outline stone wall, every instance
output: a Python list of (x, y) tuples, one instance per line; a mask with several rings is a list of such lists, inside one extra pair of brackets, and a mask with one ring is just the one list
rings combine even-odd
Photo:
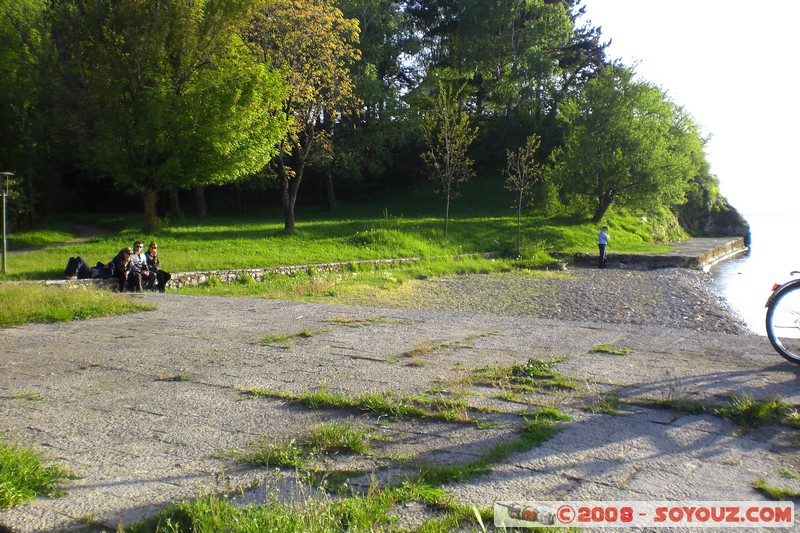
[[(290, 275), (300, 272), (311, 274), (318, 272), (333, 272), (347, 270), (357, 270), (369, 267), (373, 268), (388, 267), (420, 261), (420, 257), (406, 258), (323, 263), (308, 265), (283, 266), (267, 268), (239, 269), (182, 272), (172, 273), (172, 277), (167, 286), (169, 288), (178, 288), (203, 284), (211, 278), (219, 279), (223, 283), (234, 282), (243, 277), (247, 276), (256, 281), (263, 281), (265, 275), (276, 274)], [(70, 288), (103, 287), (115, 290), (117, 286), (117, 279), (93, 279), (71, 280), (58, 279), (40, 281), (46, 285), (64, 286)], [(495, 254), (484, 254), (484, 256), (490, 257)]]
[[(333, 272), (347, 270), (388, 267), (420, 261), (421, 257), (408, 258), (321, 263), (310, 265), (281, 266), (268, 268), (238, 269), (184, 272), (173, 273), (167, 288), (177, 288), (200, 285), (212, 278), (216, 278), (223, 283), (232, 283), (245, 276), (249, 277), (256, 281), (263, 281), (265, 275), (276, 274), (290, 275), (300, 272), (311, 274), (318, 272)], [(646, 269), (669, 268), (707, 269), (719, 262), (742, 253), (747, 249), (743, 238), (732, 238), (728, 240), (720, 239), (718, 244), (712, 247), (695, 253), (682, 252), (662, 254), (608, 254), (608, 266), (619, 268)], [(71, 288), (105, 287), (114, 291), (118, 285), (116, 279), (101, 279), (67, 280), (59, 279), (41, 281), (42, 284), (63, 286)], [(551, 254), (559, 261), (554, 268), (565, 268), (565, 264), (594, 265), (597, 261), (597, 254)], [(480, 254), (486, 257), (492, 257), (497, 254)]]

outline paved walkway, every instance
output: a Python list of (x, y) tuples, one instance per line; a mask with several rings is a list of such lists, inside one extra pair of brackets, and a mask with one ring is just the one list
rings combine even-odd
[[(390, 470), (393, 457), (414, 457), (420, 460), (449, 461), (474, 459), (483, 446), (511, 436), (508, 429), (478, 429), (469, 425), (382, 420), (353, 412), (311, 411), (293, 403), (271, 399), (246, 400), (241, 390), (266, 389), (295, 393), (324, 387), (343, 394), (374, 392), (405, 394), (468, 388), (458, 383), (476, 368), (525, 362), (530, 358), (563, 360), (556, 370), (577, 380), (578, 389), (550, 391), (528, 401), (556, 406), (574, 417), (555, 438), (498, 466), (492, 474), (449, 488), (460, 500), (486, 506), (499, 499), (694, 500), (760, 500), (764, 497), (751, 487), (756, 477), (797, 492), (800, 482), (784, 473), (800, 473), (796, 432), (777, 426), (744, 432), (717, 417), (622, 405), (623, 417), (583, 410), (610, 400), (642, 398), (695, 401), (722, 401), (734, 395), (799, 403), (798, 368), (781, 360), (762, 337), (652, 328), (286, 303), (262, 300), (242, 300), (151, 295), (158, 312), (55, 325), (33, 325), (4, 331), (0, 339), (0, 423), (13, 437), (34, 445), (81, 477), (67, 483), (68, 497), (38, 500), (0, 514), (0, 523), (19, 532), (58, 531), (94, 520), (112, 527), (148, 516), (169, 501), (234, 487), (276, 483), (268, 470), (238, 465), (221, 452), (247, 449), (248, 442), (264, 434), (281, 439), (300, 436), (320, 421), (356, 419), (372, 430), (393, 438), (356, 467)], [(268, 334), (291, 333), (304, 328), (322, 333), (286, 347), (263, 345), (258, 341)], [(474, 386), (468, 402), (514, 411), (517, 406), (494, 399), (498, 392)], [(590, 352), (599, 344), (634, 350), (628, 355), (615, 355)]]
[[(333, 458), (326, 466), (367, 472), (350, 483), (356, 487), (412, 474), (417, 463), (461, 463), (476, 459), (487, 447), (512, 437), (519, 412), (550, 405), (573, 416), (554, 438), (527, 452), (515, 454), (484, 476), (446, 488), (461, 501), (483, 507), (499, 500), (765, 500), (752, 484), (759, 477), (774, 486), (800, 492), (800, 459), (796, 430), (777, 425), (744, 430), (719, 417), (643, 406), (656, 399), (674, 403), (729, 402), (731, 395), (800, 404), (799, 367), (783, 361), (763, 337), (652, 327), (283, 302), (147, 294), (158, 311), (52, 325), (35, 324), (0, 331), (0, 429), (23, 443), (32, 444), (80, 477), (66, 482), (67, 497), (40, 499), (0, 513), (0, 525), (19, 533), (93, 529), (92, 523), (111, 528), (150, 516), (169, 501), (242, 488), (247, 501), (258, 502), (274, 487), (284, 487), (292, 473), (239, 465), (228, 452), (246, 450), (251, 441), (263, 436), (278, 440), (300, 437), (324, 421), (350, 421), (386, 438), (374, 442), (371, 456)], [(294, 394), (322, 388), (341, 394), (379, 393), (392, 397), (415, 394), (464, 399), (472, 406), (468, 414), (485, 424), (390, 419), (347, 410), (310, 410), (294, 402), (269, 397), (254, 399), (243, 391), (262, 389)], [(503, 391), (469, 379), (477, 369), (525, 362), (532, 359), (557, 361), (553, 369), (575, 388), (547, 387), (519, 398), (498, 398)], [(278, 344), (262, 342), (267, 335), (290, 335), (303, 330), (317, 333)], [(397, 511), (410, 528), (428, 509)], [(601, 345), (620, 349), (620, 354), (594, 351)]]

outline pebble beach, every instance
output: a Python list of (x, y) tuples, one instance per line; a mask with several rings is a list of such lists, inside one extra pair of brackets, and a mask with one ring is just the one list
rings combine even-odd
[(575, 321), (583, 321), (668, 327), (737, 334), (750, 334), (744, 323), (710, 288), (711, 275), (699, 271), (676, 268), (637, 270), (618, 268), (603, 269), (577, 267), (567, 271), (494, 273), (465, 275), (431, 280), (418, 280), (379, 303), (402, 308), (449, 312), (458, 312)]

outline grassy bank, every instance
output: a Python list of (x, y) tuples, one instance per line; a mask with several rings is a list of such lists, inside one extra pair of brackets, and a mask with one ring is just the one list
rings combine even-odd
[[(202, 220), (186, 217), (166, 220), (164, 225), (156, 234), (144, 235), (136, 229), (141, 222), (138, 214), (127, 217), (87, 217), (81, 222), (111, 229), (107, 235), (68, 245), (52, 245), (40, 250), (11, 255), (8, 259), (8, 274), (0, 279), (51, 279), (60, 277), (69, 257), (81, 256), (91, 264), (109, 261), (120, 249), (136, 240), (158, 242), (164, 269), (175, 272), (181, 271), (268, 267), (272, 266), (404, 257), (434, 257), (466, 253), (500, 252), (508, 256), (515, 256), (516, 219), (512, 216), (500, 217), (476, 215), (451, 220), (449, 235), (443, 237), (441, 218), (422, 216), (409, 217), (388, 212), (376, 213), (364, 208), (352, 208), (333, 216), (323, 212), (309, 212), (299, 222), (295, 234), (284, 234), (279, 212), (267, 212), (247, 217), (212, 217)], [(528, 217), (523, 222), (523, 257), (547, 262), (545, 251), (596, 253), (597, 227), (583, 219)], [(651, 235), (657, 232), (652, 223), (630, 215), (615, 215), (606, 222), (611, 228), (613, 252), (649, 252), (668, 251), (665, 247), (653, 243)], [(25, 242), (36, 242), (36, 236), (28, 234)]]
[(3, 304), (0, 308), (0, 327), (8, 327), (33, 322), (58, 322), (128, 313), (155, 309), (153, 307), (131, 299), (126, 295), (103, 290), (76, 290), (32, 284), (28, 285), (6, 284), (0, 286), (0, 300)]

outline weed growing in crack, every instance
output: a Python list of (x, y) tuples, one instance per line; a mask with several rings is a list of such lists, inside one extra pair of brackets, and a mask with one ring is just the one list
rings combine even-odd
[(265, 336), (261, 339), (260, 344), (285, 348), (291, 348), (293, 340), (302, 339), (308, 339), (320, 334), (331, 331), (327, 329), (316, 331), (314, 331), (305, 328), (297, 332), (289, 334), (274, 334)]
[(32, 449), (18, 444), (9, 442), (4, 436), (0, 435), (0, 509), (10, 508), (39, 495), (54, 497), (65, 495), (64, 491), (59, 488), (59, 483), (65, 479), (75, 478), (74, 474), (56, 465), (45, 466), (43, 457)]
[(777, 487), (770, 485), (762, 478), (757, 478), (753, 483), (753, 487), (766, 495), (773, 500), (778, 501), (790, 500), (800, 498), (800, 492), (785, 488)]
[(591, 353), (602, 353), (614, 355), (626, 355), (634, 352), (634, 349), (624, 348), (618, 348), (605, 344), (602, 344), (595, 346), (588, 351)]

